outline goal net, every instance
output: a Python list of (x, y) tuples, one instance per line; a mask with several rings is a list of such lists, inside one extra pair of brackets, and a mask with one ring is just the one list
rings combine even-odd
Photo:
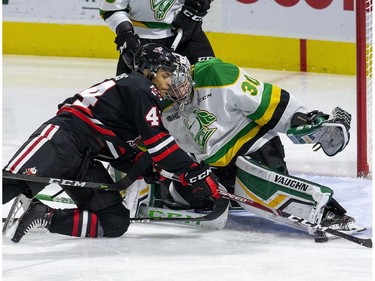
[(360, 177), (365, 177), (372, 174), (372, 109), (372, 93), (373, 89), (372, 84), (373, 77), (372, 70), (373, 59), (372, 54), (372, 46), (373, 38), (372, 33), (373, 15), (372, 17), (373, 5), (372, 0), (356, 0), (356, 33), (357, 55), (357, 175)]

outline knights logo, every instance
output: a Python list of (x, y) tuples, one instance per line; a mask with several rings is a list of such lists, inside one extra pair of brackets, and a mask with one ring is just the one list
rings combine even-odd
[(161, 47), (155, 47), (153, 50), (154, 53), (162, 54), (163, 50), (163, 48)]

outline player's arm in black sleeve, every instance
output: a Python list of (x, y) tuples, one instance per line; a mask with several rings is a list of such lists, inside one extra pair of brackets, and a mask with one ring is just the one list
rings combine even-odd
[(197, 165), (178, 145), (175, 140), (163, 126), (160, 120), (161, 110), (157, 107), (152, 107), (145, 116), (146, 126), (143, 124), (139, 124), (144, 130), (142, 135), (144, 143), (148, 149), (148, 151), (152, 158), (159, 168), (169, 171), (179, 176), (181, 182), (184, 186), (191, 185), (193, 196), (196, 200), (201, 200), (205, 198), (214, 201), (220, 197), (218, 193), (218, 183), (217, 178), (212, 174), (208, 164)]
[(155, 164), (157, 164), (160, 168), (179, 175), (193, 165), (194, 161), (180, 148), (174, 139), (163, 125), (161, 121), (161, 103), (160, 103), (150, 95), (146, 95), (141, 99), (133, 99), (133, 108), (137, 108), (137, 116), (134, 116), (134, 121), (140, 135), (141, 135), (143, 142), (147, 149)]
[(181, 183), (185, 186), (191, 185), (193, 197), (197, 199), (207, 198), (213, 201), (220, 197), (218, 193), (218, 181), (211, 171), (208, 165), (199, 165), (192, 160), (178, 145), (173, 137), (169, 133), (163, 125), (161, 121), (161, 113), (162, 107), (159, 101), (160, 95), (158, 91), (151, 91), (151, 94), (146, 91), (141, 92), (136, 96), (133, 95), (133, 102), (134, 122), (153, 161), (159, 168), (175, 174), (179, 176)]

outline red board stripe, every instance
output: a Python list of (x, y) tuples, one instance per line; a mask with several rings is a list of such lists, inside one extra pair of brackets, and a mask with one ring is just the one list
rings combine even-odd
[(302, 72), (306, 72), (307, 70), (307, 52), (306, 39), (300, 39), (300, 71)]

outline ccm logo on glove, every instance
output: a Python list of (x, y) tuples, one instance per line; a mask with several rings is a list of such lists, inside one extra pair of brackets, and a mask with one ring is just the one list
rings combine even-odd
[(195, 182), (205, 179), (210, 174), (211, 170), (208, 169), (206, 170), (200, 174), (191, 178), (188, 179), (189, 183), (193, 184)]
[(192, 19), (193, 20), (198, 22), (203, 20), (201, 19), (204, 17), (195, 14), (190, 11), (186, 9), (183, 9), (182, 11), (185, 16)]

